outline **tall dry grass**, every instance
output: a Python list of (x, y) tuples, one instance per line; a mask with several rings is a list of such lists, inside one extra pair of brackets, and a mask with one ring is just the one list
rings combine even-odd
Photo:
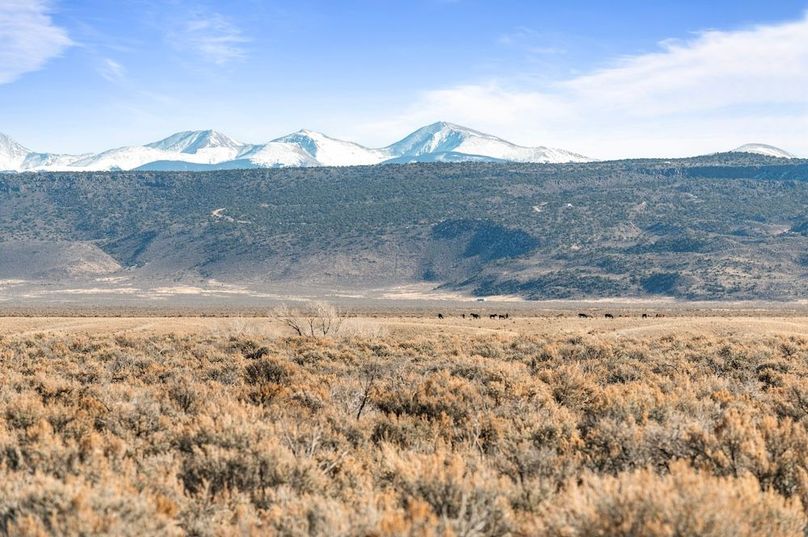
[(545, 536), (800, 536), (805, 532), (808, 491), (808, 339), (765, 337), (753, 343), (727, 338), (671, 337), (613, 342), (588, 337), (510, 338), (493, 336), (367, 337), (270, 339), (254, 332), (203, 336), (37, 336), (0, 338), (0, 535), (386, 535)]

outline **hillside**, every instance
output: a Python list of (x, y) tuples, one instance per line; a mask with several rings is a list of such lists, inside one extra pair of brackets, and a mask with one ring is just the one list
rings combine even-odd
[(281, 283), (363, 288), (427, 281), (438, 287), (480, 295), (513, 294), (532, 299), (666, 296), (690, 299), (805, 299), (808, 291), (808, 162), (745, 154), (725, 154), (682, 160), (647, 160), (566, 164), (469, 163), (416, 164), (378, 167), (256, 169), (204, 172), (45, 173), (0, 175), (0, 279), (48, 282), (125, 280), (131, 284), (223, 282), (259, 289)]

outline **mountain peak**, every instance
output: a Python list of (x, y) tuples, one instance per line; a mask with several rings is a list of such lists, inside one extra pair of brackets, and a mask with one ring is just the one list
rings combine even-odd
[(12, 153), (25, 155), (31, 152), (31, 151), (20, 144), (15, 140), (8, 136), (0, 132), (0, 152), (11, 154)]
[(27, 156), (32, 152), (5, 134), (0, 133), (0, 171), (18, 170)]
[[(342, 141), (327, 135), (321, 132), (304, 128), (276, 139), (272, 142), (288, 142), (297, 143), (303, 140), (329, 140)], [(345, 143), (351, 143), (350, 141)]]
[(293, 134), (311, 136), (325, 136), (324, 134), (318, 131), (314, 131), (309, 129), (303, 128), (291, 134)]
[(543, 147), (525, 147), (514, 144), (498, 137), (445, 121), (440, 121), (421, 128), (386, 149), (400, 162), (429, 162), (475, 160), (480, 161), (549, 162), (582, 162), (591, 160), (581, 155), (558, 149)]
[(184, 153), (195, 153), (200, 150), (214, 148), (240, 149), (245, 145), (224, 134), (214, 130), (187, 131), (182, 131), (174, 134), (164, 139), (145, 145), (151, 148)]
[(378, 164), (388, 159), (389, 155), (383, 150), (368, 148), (354, 142), (337, 139), (316, 131), (302, 129), (288, 135), (275, 139), (270, 143), (279, 143), (288, 144), (304, 152), (314, 161), (322, 165), (334, 166), (355, 165), (367, 165)]
[(437, 130), (448, 130), (466, 132), (478, 134), (485, 134), (470, 128), (455, 123), (444, 121), (439, 121), (426, 126), (422, 129)]
[(463, 146), (474, 146), (476, 141), (481, 143), (494, 144), (502, 146), (519, 147), (497, 137), (456, 124), (444, 121), (440, 121), (418, 129), (400, 141), (387, 148), (395, 155), (408, 155), (416, 157), (427, 154), (457, 152), (468, 153), (463, 150)]
[(758, 143), (749, 143), (741, 146), (731, 151), (734, 153), (749, 153), (772, 157), (793, 159), (797, 158), (795, 155), (777, 147), (771, 145)]
[(460, 134), (468, 136), (476, 136), (492, 138), (496, 138), (496, 137), (458, 124), (445, 121), (439, 121), (416, 130), (411, 134), (416, 134), (420, 133), (424, 134), (429, 133), (435, 134), (442, 133), (446, 135), (455, 134)]

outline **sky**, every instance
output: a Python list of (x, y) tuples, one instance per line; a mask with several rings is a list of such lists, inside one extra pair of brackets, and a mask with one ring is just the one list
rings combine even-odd
[(81, 153), (152, 142), (179, 130), (216, 129), (244, 142), (262, 143), (305, 127), (373, 147), (391, 144), (417, 128), (436, 121), (453, 122), (496, 135), (522, 145), (559, 147), (597, 158), (683, 156), (728, 150), (746, 143), (768, 143), (808, 158), (808, 0), (698, 0), (573, 0), (547, 2), (538, 0), (227, 0), (0, 0), (0, 130), (34, 151)]

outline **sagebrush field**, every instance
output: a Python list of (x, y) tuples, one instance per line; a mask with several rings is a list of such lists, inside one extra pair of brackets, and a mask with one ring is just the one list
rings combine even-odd
[(570, 319), (562, 321), (575, 329), (542, 330), (542, 319), (509, 331), (369, 331), (327, 338), (295, 337), (247, 330), (196, 332), (6, 332), (0, 341), (0, 535), (126, 535), (565, 536), (802, 536), (808, 519), (808, 336), (739, 330), (725, 334), (690, 332), (608, 336)]

